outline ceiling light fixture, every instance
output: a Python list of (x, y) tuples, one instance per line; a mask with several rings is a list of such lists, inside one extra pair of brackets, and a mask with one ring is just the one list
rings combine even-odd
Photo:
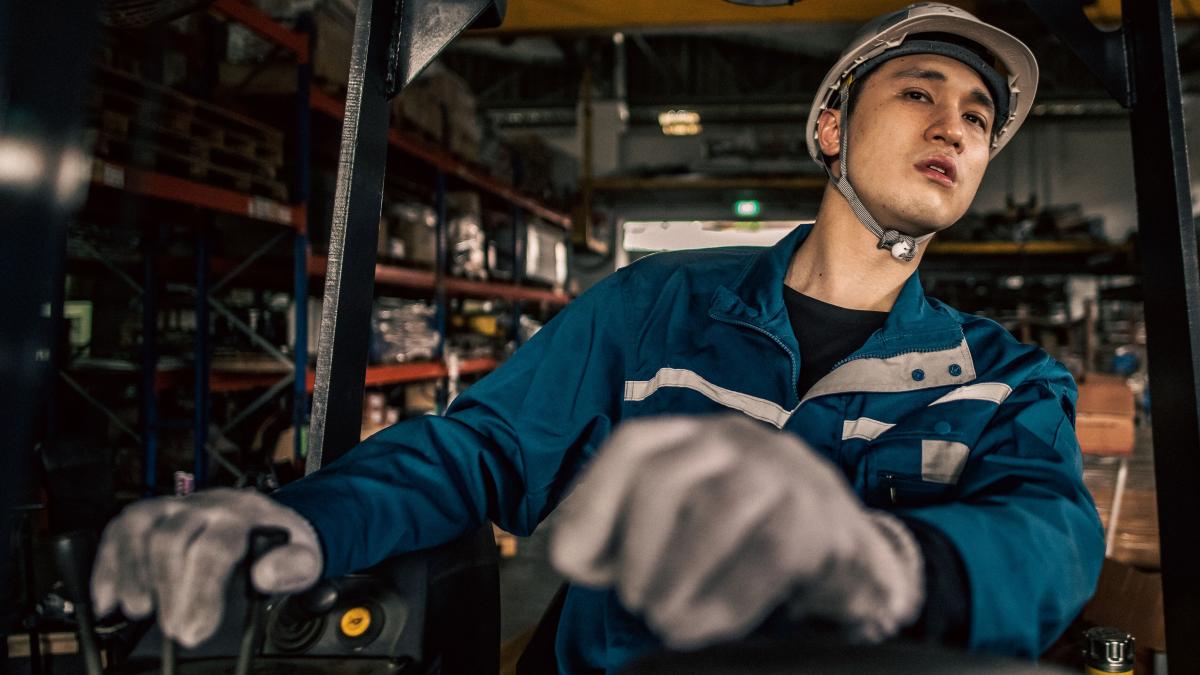
[(686, 110), (669, 110), (659, 113), (658, 120), (662, 131), (665, 135), (678, 136), (684, 136), (697, 135), (702, 131), (701, 118), (698, 112)]

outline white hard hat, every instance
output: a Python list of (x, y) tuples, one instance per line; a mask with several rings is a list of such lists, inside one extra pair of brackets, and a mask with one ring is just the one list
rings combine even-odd
[(980, 74), (996, 99), (997, 112), (990, 155), (994, 157), (1007, 143), (1024, 121), (1032, 107), (1038, 80), (1038, 67), (1034, 56), (1026, 45), (1010, 34), (981, 21), (967, 11), (942, 3), (922, 2), (876, 18), (863, 26), (824, 78), (812, 104), (807, 122), (807, 146), (812, 158), (825, 168), (826, 162), (817, 141), (817, 125), (822, 111), (838, 107), (842, 90), (852, 76), (859, 76), (864, 63), (870, 69), (891, 58), (914, 53), (937, 53), (962, 61)]

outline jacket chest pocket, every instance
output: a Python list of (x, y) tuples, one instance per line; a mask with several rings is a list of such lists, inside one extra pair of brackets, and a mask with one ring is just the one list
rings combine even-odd
[(927, 505), (948, 501), (955, 493), (958, 480), (971, 452), (967, 445), (955, 439), (916, 433), (907, 433), (902, 435), (888, 435), (870, 444), (865, 454), (866, 504), (879, 508), (890, 508)]

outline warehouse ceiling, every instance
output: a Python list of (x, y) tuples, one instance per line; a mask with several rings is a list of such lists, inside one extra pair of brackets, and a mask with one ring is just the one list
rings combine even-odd
[[(466, 79), (478, 97), (479, 106), (498, 126), (574, 126), (584, 70), (590, 70), (593, 99), (621, 101), (629, 107), (632, 124), (656, 124), (658, 112), (667, 107), (700, 108), (705, 119), (733, 124), (791, 122), (804, 112), (826, 70), (866, 16), (903, 6), (904, 0), (865, 0), (861, 2), (805, 0), (792, 7), (753, 8), (716, 0), (661, 0), (656, 3), (615, 1), (602, 3), (571, 0), (510, 0), (509, 34), (460, 40), (443, 59), (443, 64)], [(1112, 115), (1121, 112), (1074, 54), (1060, 43), (1020, 0), (976, 0), (961, 3), (985, 19), (1017, 35), (1033, 48), (1042, 68), (1039, 102), (1088, 102), (1089, 106), (1069, 108), (1077, 113)], [(1200, 70), (1200, 24), (1184, 22), (1180, 26), (1180, 55), (1185, 74)], [(1089, 8), (1097, 17), (1115, 17), (1119, 3), (1099, 0)], [(522, 26), (532, 28), (535, 15), (541, 27), (556, 26), (555, 32), (519, 35)], [(1179, 5), (1184, 17), (1199, 0), (1187, 0)], [(599, 28), (624, 16), (619, 28)], [(790, 17), (763, 23), (757, 17)]]
[[(814, 169), (807, 159), (802, 124), (821, 79), (864, 20), (905, 5), (909, 0), (803, 0), (795, 6), (766, 9), (734, 5), (723, 0), (607, 0), (512, 0), (505, 30), (458, 40), (439, 62), (465, 79), (476, 96), (481, 115), (500, 135), (556, 138), (565, 147), (575, 147), (581, 116), (580, 99), (586, 81), (601, 129), (591, 135), (618, 164), (595, 164), (600, 177), (642, 181), (647, 177), (736, 177), (737, 187), (709, 189), (704, 198), (726, 210), (729, 201), (746, 197), (746, 179), (801, 175)], [(1086, 66), (1047, 29), (1023, 0), (966, 0), (955, 3), (1024, 40), (1036, 54), (1042, 72), (1034, 116), (1092, 119), (1123, 117), (1128, 113), (1110, 97)], [(1192, 9), (1200, 0), (1181, 0), (1177, 4), (1179, 53), (1186, 91), (1200, 92), (1200, 23)], [(601, 199), (651, 205), (654, 212), (677, 202), (696, 212), (696, 190), (660, 189), (603, 193)], [(696, 138), (655, 145), (655, 139), (668, 133), (659, 116), (679, 109), (699, 119)], [(1101, 28), (1119, 25), (1119, 0), (1095, 0), (1086, 9)], [(639, 142), (661, 150), (633, 150)]]

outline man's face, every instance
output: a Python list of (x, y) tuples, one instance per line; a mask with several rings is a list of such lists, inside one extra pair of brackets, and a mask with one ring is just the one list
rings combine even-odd
[[(988, 163), (994, 106), (982, 80), (974, 70), (955, 60), (937, 55), (908, 55), (886, 62), (851, 94), (856, 97), (850, 122), (848, 157), (851, 179), (858, 196), (881, 225), (916, 235), (943, 230), (959, 220), (972, 203)], [(827, 111), (822, 115), (820, 137), (822, 151), (837, 156), (837, 111)]]

